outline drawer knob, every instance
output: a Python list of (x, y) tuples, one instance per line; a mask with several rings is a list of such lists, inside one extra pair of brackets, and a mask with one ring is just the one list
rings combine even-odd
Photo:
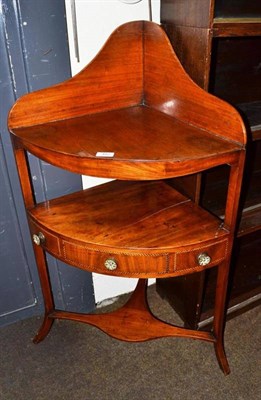
[(197, 256), (198, 262), (198, 263), (200, 266), (204, 266), (209, 264), (211, 261), (211, 257), (206, 253), (201, 253)]
[(39, 246), (45, 242), (45, 237), (43, 233), (41, 232), (37, 233), (39, 234), (33, 234), (32, 239), (33, 237), (33, 242), (38, 246)]
[(114, 259), (110, 258), (108, 259), (106, 259), (104, 263), (105, 268), (110, 271), (116, 270), (117, 268), (117, 263)]

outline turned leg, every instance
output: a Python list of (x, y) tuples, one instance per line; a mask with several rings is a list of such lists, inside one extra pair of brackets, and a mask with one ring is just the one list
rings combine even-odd
[(229, 374), (230, 370), (224, 348), (224, 338), (225, 316), (226, 297), (229, 269), (229, 261), (225, 261), (218, 266), (218, 273), (216, 287), (216, 293), (214, 314), (213, 331), (216, 341), (214, 344), (215, 348), (216, 356), (221, 368), (225, 375)]
[(55, 308), (52, 294), (50, 281), (45, 256), (43, 249), (39, 246), (35, 245), (35, 254), (37, 262), (39, 276), (43, 295), (45, 308), (45, 314), (44, 319), (39, 331), (36, 335), (33, 340), (34, 343), (38, 343), (42, 341), (48, 334), (52, 326), (54, 320), (48, 316), (54, 311)]

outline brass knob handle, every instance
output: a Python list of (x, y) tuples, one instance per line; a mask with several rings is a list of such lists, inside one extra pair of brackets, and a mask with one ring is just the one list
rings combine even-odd
[(110, 271), (116, 270), (118, 265), (117, 266), (117, 262), (114, 259), (110, 258), (111, 259), (106, 259), (104, 263), (105, 268)]
[(33, 234), (32, 239), (33, 237), (33, 242), (38, 246), (39, 246), (45, 242), (45, 237), (43, 233), (41, 232), (37, 233), (39, 234)]
[(206, 253), (201, 253), (197, 256), (198, 262), (198, 263), (200, 266), (204, 266), (209, 264), (211, 261), (211, 257)]

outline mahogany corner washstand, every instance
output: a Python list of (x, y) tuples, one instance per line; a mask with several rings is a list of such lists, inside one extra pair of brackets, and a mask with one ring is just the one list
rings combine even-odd
[[(143, 341), (156, 338), (174, 336), (204, 340), (214, 343), (217, 358), (224, 373), (230, 373), (223, 343), (225, 303), (230, 260), (236, 222), (245, 154), (246, 135), (244, 125), (237, 111), (231, 106), (198, 87), (183, 70), (163, 30), (155, 23), (139, 21), (125, 24), (115, 30), (94, 60), (79, 74), (63, 83), (24, 96), (18, 100), (10, 112), (9, 127), (12, 134), (15, 155), (30, 226), (45, 304), (45, 317), (41, 328), (34, 340), (37, 344), (47, 335), (55, 319), (68, 319), (94, 325), (113, 337), (128, 341)], [(45, 251), (75, 267), (107, 275), (140, 278), (137, 287), (129, 301), (119, 310), (103, 315), (82, 314), (57, 310), (54, 303), (45, 256)], [(146, 301), (146, 279), (173, 277), (192, 273), (214, 267), (218, 268), (213, 327), (211, 331), (191, 330), (165, 323), (152, 315)], [(26, 155), (26, 151), (53, 165), (76, 173), (117, 179), (109, 183), (38, 204), (35, 202)], [(170, 179), (203, 171), (224, 164), (231, 166), (224, 219), (210, 214), (189, 198), (174, 189)]]

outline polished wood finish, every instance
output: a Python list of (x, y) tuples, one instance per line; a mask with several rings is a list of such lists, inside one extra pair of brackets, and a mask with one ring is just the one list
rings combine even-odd
[[(258, 304), (257, 288), (260, 284), (260, 268), (257, 259), (253, 260), (252, 254), (260, 254), (260, 248), (257, 240), (252, 243), (251, 236), (255, 231), (260, 233), (261, 222), (260, 217), (260, 163), (256, 162), (260, 153), (261, 121), (260, 93), (261, 71), (259, 67), (261, 42), (261, 3), (244, 0), (161, 0), (161, 22), (170, 39), (183, 66), (189, 74), (201, 87), (236, 106), (246, 123), (249, 139), (245, 172), (245, 177), (241, 199), (240, 214), (238, 224), (236, 250), (233, 258), (234, 272), (231, 276), (231, 288), (228, 313), (237, 315), (237, 309), (249, 309), (249, 303)], [(192, 327), (202, 326), (209, 321), (213, 307), (212, 297), (206, 285), (214, 288), (211, 279), (203, 272), (200, 279), (196, 274), (189, 277), (172, 280), (172, 285), (164, 280), (157, 281), (158, 292), (169, 301), (183, 319), (186, 325)], [(226, 193), (228, 179), (227, 172), (222, 168), (217, 168), (202, 174), (194, 188), (194, 193), (200, 204), (219, 216), (224, 214)], [(249, 242), (247, 259), (242, 263), (237, 255), (240, 251), (242, 241), (238, 239), (243, 236), (248, 237)], [(193, 198), (191, 185), (184, 181), (183, 192), (187, 193)], [(249, 263), (254, 261), (255, 268)], [(246, 283), (252, 281), (251, 287)], [(190, 297), (191, 303), (187, 302)]]
[[(94, 314), (90, 315), (75, 313), (69, 313), (57, 311), (50, 315), (50, 318), (67, 319), (90, 324), (97, 327), (111, 336), (118, 339), (131, 342), (140, 342), (165, 337), (180, 337), (185, 333), (186, 337), (194, 339), (198, 339), (210, 342), (217, 343), (215, 336), (210, 332), (205, 332), (195, 331), (178, 327), (164, 322), (155, 317), (150, 311), (146, 299), (146, 291), (147, 281), (141, 278), (137, 284), (136, 288), (132, 295), (125, 305), (119, 309), (105, 314)], [(127, 325), (126, 320), (129, 322)]]
[[(219, 364), (225, 374), (230, 372), (223, 345), (225, 303), (230, 259), (234, 236), (245, 155), (246, 131), (240, 115), (232, 106), (202, 90), (185, 73), (164, 32), (157, 24), (141, 21), (125, 24), (116, 30), (98, 55), (81, 73), (64, 83), (22, 97), (11, 110), (9, 120), (22, 190), (28, 215), (45, 303), (45, 317), (41, 328), (34, 340), (37, 344), (49, 333), (54, 319), (67, 319), (91, 324), (121, 340), (140, 341), (169, 336), (187, 337), (213, 342)], [(113, 276), (137, 277), (141, 278), (131, 298), (123, 308), (107, 315), (86, 315), (56, 310), (45, 260), (45, 251), (75, 267)], [(173, 326), (157, 319), (151, 314), (146, 301), (146, 278), (176, 277), (210, 269), (217, 266), (218, 272), (214, 313), (213, 332), (205, 332)], [(70, 171), (119, 179), (104, 185), (37, 204), (34, 199), (26, 157), (26, 150), (46, 161)], [(224, 218), (215, 217), (197, 204), (197, 195), (188, 197), (174, 188), (172, 178), (187, 179), (191, 182), (197, 181), (197, 172), (225, 164), (229, 166), (229, 181)]]
[(143, 77), (143, 65), (142, 54), (143, 38), (142, 31), (139, 27), (139, 23), (135, 23), (111, 36), (103, 48), (92, 62), (72, 79), (54, 86), (29, 94), (25, 97), (20, 98), (16, 104), (10, 116), (9, 122), (11, 129), (13, 128), (36, 125), (49, 122), (77, 117), (93, 113), (126, 107), (139, 104), (142, 99)]
[[(55, 256), (70, 264), (92, 271), (105, 274), (112, 274), (104, 266), (104, 262), (108, 257), (112, 257), (117, 261), (118, 267), (114, 272), (114, 276), (142, 277), (161, 277), (185, 274), (204, 269), (197, 262), (197, 255), (204, 250), (208, 252), (212, 260), (207, 267), (215, 265), (226, 258), (229, 251), (229, 235), (227, 230), (223, 228), (223, 223), (196, 205), (191, 201), (161, 181), (142, 183), (116, 181), (57, 199), (38, 205), (29, 212), (33, 233), (42, 232), (45, 237), (44, 247)], [(189, 233), (188, 226), (192, 226)]]
[[(24, 148), (46, 161), (74, 172), (91, 175), (122, 179), (162, 179), (203, 170), (207, 167), (214, 167), (220, 163), (220, 154), (223, 155), (224, 163), (232, 163), (240, 146), (237, 142), (229, 142), (224, 138), (216, 136), (207, 131), (185, 123), (175, 118), (171, 118), (167, 115), (152, 108), (144, 106), (136, 106), (103, 113), (88, 115), (73, 119), (52, 122), (48, 124), (16, 129), (15, 132)], [(97, 152), (114, 152), (114, 157), (97, 157)], [(240, 124), (237, 129), (243, 130)]]

